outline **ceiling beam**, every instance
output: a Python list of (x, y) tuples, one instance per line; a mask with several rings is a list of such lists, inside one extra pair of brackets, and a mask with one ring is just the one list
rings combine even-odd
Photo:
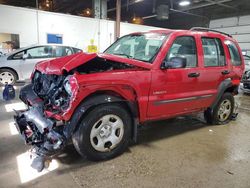
[[(193, 16), (194, 16), (207, 19), (208, 21), (209, 19), (209, 18), (205, 16), (201, 15), (188, 12), (183, 11), (170, 8), (170, 14), (173, 13), (179, 13), (188, 15)], [(142, 17), (142, 19), (148, 19), (152, 18), (157, 17), (157, 14), (153, 14), (153, 15)]]
[[(121, 5), (121, 8), (127, 7), (134, 4), (140, 3), (144, 0), (133, 0), (131, 1), (126, 4)], [(107, 12), (111, 12), (116, 10), (116, 6), (115, 8), (108, 9)]]
[(238, 9), (232, 6), (224, 4), (223, 3), (219, 1), (209, 0), (204, 0), (210, 3), (215, 3), (217, 5), (227, 8), (235, 10), (239, 11), (238, 10)]

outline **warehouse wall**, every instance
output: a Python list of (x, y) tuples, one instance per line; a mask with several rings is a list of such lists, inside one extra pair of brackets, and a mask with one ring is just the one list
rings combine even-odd
[(245, 51), (249, 56), (250, 54), (250, 16), (243, 16), (239, 17), (235, 17), (223, 19), (214, 20), (210, 21), (210, 28), (211, 28), (224, 32), (231, 34), (239, 43), (239, 44), (243, 51)]
[[(19, 34), (21, 47), (38, 43), (43, 44), (47, 44), (47, 34), (63, 34), (63, 45), (69, 45), (74, 46), (83, 49), (85, 52), (86, 50), (91, 38), (95, 40), (95, 44), (99, 47), (100, 51), (104, 50), (113, 42), (114, 38), (114, 21), (102, 20), (92, 18), (88, 18), (70, 15), (49, 12), (43, 11), (39, 11), (32, 9), (8, 6), (4, 5), (0, 5), (0, 33), (6, 33)], [(126, 23), (121, 23), (121, 36), (132, 32), (152, 30), (158, 28), (153, 27), (137, 25)]]

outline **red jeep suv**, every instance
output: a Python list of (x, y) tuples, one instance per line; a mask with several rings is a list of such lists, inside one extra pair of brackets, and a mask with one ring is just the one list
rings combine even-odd
[(37, 64), (31, 77), (33, 82), (20, 90), (20, 99), (29, 106), (27, 110), (17, 112), (15, 117), (17, 128), (27, 144), (32, 145), (35, 156), (32, 166), (40, 171), (44, 168), (44, 162), (57, 154), (72, 141), (76, 149), (81, 155), (93, 160), (103, 160), (112, 158), (122, 153), (127, 147), (130, 140), (136, 140), (137, 132), (137, 126), (145, 122), (176, 117), (180, 115), (204, 111), (205, 118), (209, 124), (224, 124), (231, 120), (234, 113), (234, 95), (238, 94), (238, 89), (244, 69), (244, 64), (242, 54), (238, 44), (230, 35), (205, 28), (194, 28), (190, 30), (160, 30), (134, 33), (121, 37), (104, 52), (99, 54), (93, 53), (81, 53), (53, 60), (44, 61)]

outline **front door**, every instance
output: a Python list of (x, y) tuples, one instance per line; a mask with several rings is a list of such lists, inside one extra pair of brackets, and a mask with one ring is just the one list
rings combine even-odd
[(199, 78), (200, 74), (198, 66), (197, 50), (196, 46), (196, 39), (192, 36), (178, 36), (172, 43), (172, 45), (164, 60), (170, 62), (172, 57), (182, 57), (186, 58), (186, 68), (167, 69), (163, 70), (159, 69), (152, 72), (152, 84), (149, 96), (148, 112), (147, 113), (148, 117), (152, 119), (157, 118), (163, 117), (173, 116), (190, 112), (190, 111), (194, 111), (197, 107), (195, 104), (199, 98), (208, 96), (201, 96), (199, 88), (197, 86), (199, 82)]

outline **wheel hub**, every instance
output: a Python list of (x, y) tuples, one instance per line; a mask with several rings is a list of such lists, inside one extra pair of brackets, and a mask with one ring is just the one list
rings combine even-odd
[(226, 121), (229, 117), (231, 113), (231, 109), (232, 107), (231, 102), (227, 99), (223, 101), (222, 102), (219, 108), (218, 112), (218, 116), (220, 121)]
[(90, 141), (93, 148), (98, 151), (103, 152), (107, 152), (115, 148), (121, 141), (123, 137), (124, 133), (124, 126), (123, 122), (121, 118), (113, 114), (108, 114), (110, 115), (105, 115), (98, 120), (93, 126), (90, 133)]
[(3, 72), (1, 73), (0, 74), (0, 81), (3, 85), (7, 83), (8, 84), (9, 84), (13, 83), (14, 79), (14, 76), (9, 72)]
[(105, 125), (100, 129), (100, 133), (99, 134), (101, 138), (107, 137), (105, 138), (107, 138), (111, 135), (112, 129), (110, 125)]

